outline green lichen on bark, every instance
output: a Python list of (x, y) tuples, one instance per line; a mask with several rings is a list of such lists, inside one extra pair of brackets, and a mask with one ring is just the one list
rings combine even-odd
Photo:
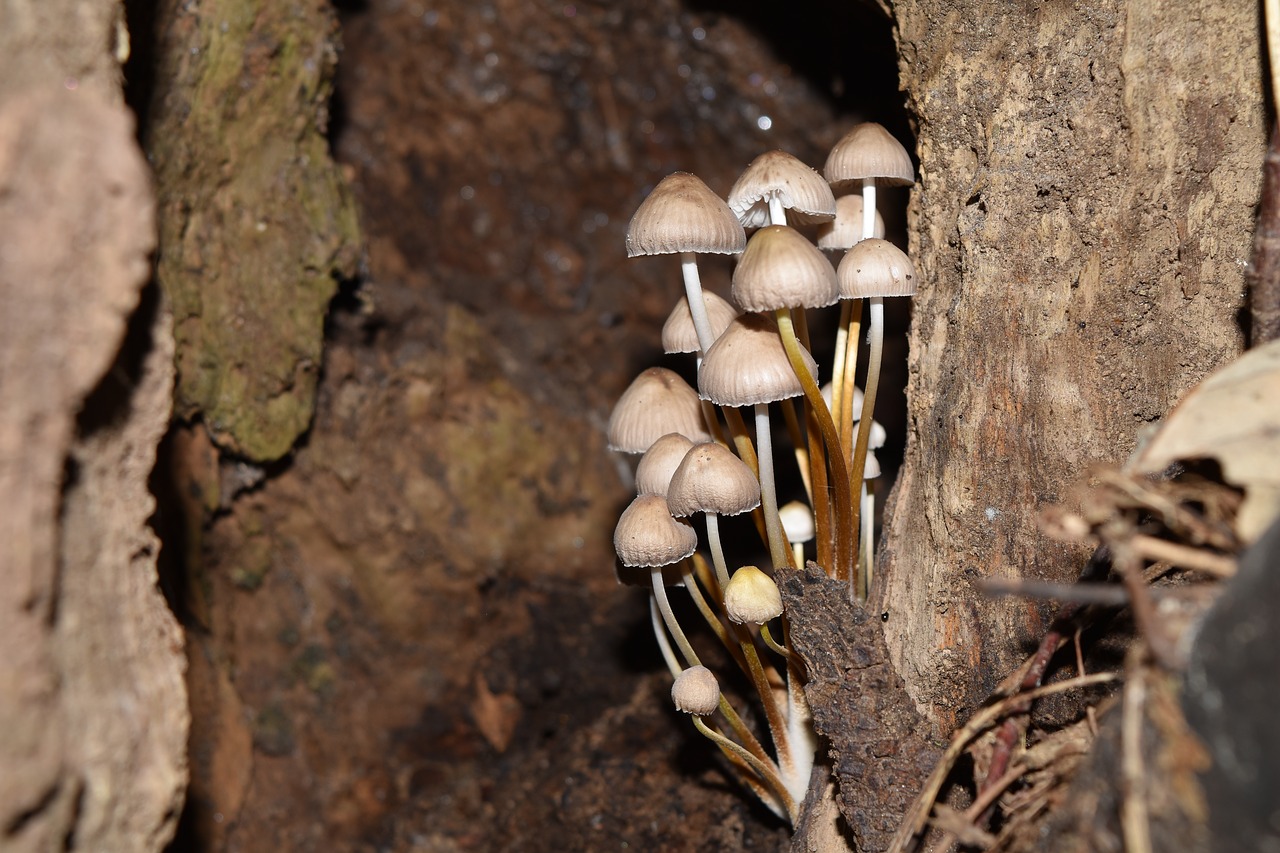
[(158, 277), (173, 306), (178, 352), (177, 412), (184, 417), (202, 416), (219, 446), (256, 460), (273, 460), (287, 453), (312, 418), (326, 312), (339, 278), (353, 274), (360, 238), (354, 205), (330, 156), (325, 135), (336, 54), (336, 21), (327, 1), (268, 3), (261, 0), (215, 0), (195, 6), (164, 0), (157, 16), (156, 81), (146, 145), (156, 171), (161, 210)]

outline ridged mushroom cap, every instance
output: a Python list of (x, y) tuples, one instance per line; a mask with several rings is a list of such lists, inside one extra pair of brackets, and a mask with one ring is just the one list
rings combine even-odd
[(674, 681), (671, 691), (672, 700), (676, 708), (681, 712), (699, 716), (707, 716), (715, 712), (719, 705), (720, 693), (717, 680), (712, 672), (704, 666), (698, 665), (684, 669)]
[(632, 383), (619, 399), (612, 411), (608, 427), (608, 440), (610, 449), (627, 453), (643, 453), (659, 438), (667, 433), (678, 432), (695, 442), (712, 440), (706, 427), (697, 393), (675, 372), (665, 368), (654, 367), (643, 371)]
[[(665, 321), (662, 331), (662, 342), (666, 353), (684, 353), (701, 351), (690, 310), (687, 296), (682, 296)], [(733, 304), (714, 293), (704, 289), (702, 292), (713, 337), (718, 337), (732, 320), (740, 313)]]
[(637, 493), (641, 495), (648, 494), (666, 495), (671, 478), (689, 450), (695, 445), (690, 439), (678, 433), (669, 433), (657, 439), (643, 455), (637, 466), (635, 478)]
[(752, 236), (733, 274), (731, 295), (736, 304), (748, 312), (764, 312), (782, 308), (813, 308), (826, 307), (838, 301), (838, 286), (831, 262), (807, 238), (788, 226), (764, 226)]
[(734, 213), (723, 200), (707, 187), (702, 180), (687, 172), (676, 172), (666, 177), (652, 190), (633, 215), (626, 236), (627, 257), (687, 252), (704, 253), (739, 253), (745, 246), (745, 232)]
[[(788, 360), (773, 319), (761, 314), (744, 314), (735, 319), (706, 354), (699, 372), (699, 388), (702, 397), (722, 406), (751, 406), (802, 395), (803, 389)], [(812, 376), (817, 376), (817, 365), (802, 347), (801, 354)]]
[(829, 184), (823, 176), (789, 153), (778, 149), (760, 155), (751, 162), (731, 188), (727, 201), (730, 208), (745, 228), (757, 228), (770, 224), (769, 199), (776, 197), (786, 211), (787, 224), (805, 225), (829, 220), (835, 216), (835, 200)]
[(911, 259), (893, 244), (883, 239), (868, 239), (860, 242), (848, 251), (836, 269), (841, 298), (893, 297), (912, 296), (917, 293), (916, 272)]
[(622, 514), (615, 528), (614, 540), (615, 550), (624, 566), (657, 568), (675, 563), (693, 554), (697, 546), (697, 534), (691, 526), (672, 517), (668, 510), (666, 500), (662, 495), (642, 495), (635, 498)]
[(724, 601), (725, 611), (730, 620), (739, 624), (763, 624), (783, 614), (783, 604), (776, 582), (756, 566), (743, 566), (735, 572), (724, 590)]
[(756, 477), (747, 465), (724, 446), (714, 443), (703, 443), (691, 447), (672, 475), (667, 492), (668, 509), (674, 517), (684, 517), (700, 512), (712, 512), (726, 517), (748, 512), (761, 504), (761, 488)]
[(880, 186), (908, 186), (915, 182), (914, 168), (908, 153), (901, 143), (880, 124), (870, 122), (856, 125), (832, 149), (823, 168), (823, 175), (834, 188), (871, 178)]
[[(862, 240), (863, 218), (863, 198), (858, 192), (840, 196), (836, 200), (836, 214), (833, 220), (818, 226), (816, 233), (816, 244), (819, 249), (827, 251), (845, 251)], [(876, 214), (872, 237), (884, 238), (885, 226), (883, 218), (877, 209)]]
[(815, 522), (813, 512), (810, 507), (799, 501), (791, 501), (779, 508), (779, 516), (785, 536), (790, 543), (794, 544), (807, 542), (812, 540), (816, 534)]

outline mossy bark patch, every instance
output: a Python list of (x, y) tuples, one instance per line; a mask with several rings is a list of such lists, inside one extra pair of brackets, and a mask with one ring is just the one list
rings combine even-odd
[(192, 7), (174, 2), (160, 3), (156, 81), (147, 145), (157, 176), (161, 210), (159, 278), (173, 305), (178, 352), (177, 411), (186, 418), (202, 415), (218, 445), (255, 460), (273, 460), (287, 453), (312, 418), (326, 311), (340, 277), (353, 275), (360, 237), (354, 208), (329, 153), (325, 136), (337, 37), (331, 8), (322, 2), (280, 4), (224, 0)]

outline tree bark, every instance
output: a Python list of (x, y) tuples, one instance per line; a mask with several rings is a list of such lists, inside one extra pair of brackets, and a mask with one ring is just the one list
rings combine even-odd
[(11, 77), (0, 58), (0, 267), (0, 526), (0, 847), (7, 851), (158, 851), (173, 834), (186, 780), (187, 713), (181, 634), (156, 585), (157, 538), (146, 522), (156, 507), (147, 485), (158, 442), (168, 425), (173, 377), (171, 323), (154, 289), (145, 291), (154, 244), (154, 202), (146, 166), (134, 139), (133, 123), (102, 71), (79, 86), (83, 57), (68, 52), (47, 59), (61, 85), (4, 86), (23, 77), (24, 65)]
[(1240, 350), (1245, 270), (1265, 139), (1256, 4), (1236, 0), (1219, 4), (1085, 0), (1077, 3), (957, 5), (949, 0), (907, 0), (894, 4), (902, 83), (918, 125), (920, 180), (911, 202), (911, 251), (922, 278), (911, 334), (909, 446), (887, 520), (876, 612), (886, 611), (889, 651), (915, 702), (941, 735), (958, 723), (1025, 654), (1048, 622), (1045, 608), (1017, 599), (984, 600), (972, 583), (984, 578), (1073, 580), (1086, 554), (1051, 542), (1036, 529), (1037, 510), (1059, 499), (1092, 460), (1124, 460), (1146, 425), (1159, 418), (1187, 388)]

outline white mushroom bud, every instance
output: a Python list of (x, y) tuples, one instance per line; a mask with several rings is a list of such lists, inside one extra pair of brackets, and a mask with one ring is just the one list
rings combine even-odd
[(711, 715), (719, 706), (720, 692), (717, 680), (712, 672), (704, 666), (696, 665), (684, 670), (676, 679), (671, 690), (672, 700), (678, 710), (682, 712), (699, 716)]

